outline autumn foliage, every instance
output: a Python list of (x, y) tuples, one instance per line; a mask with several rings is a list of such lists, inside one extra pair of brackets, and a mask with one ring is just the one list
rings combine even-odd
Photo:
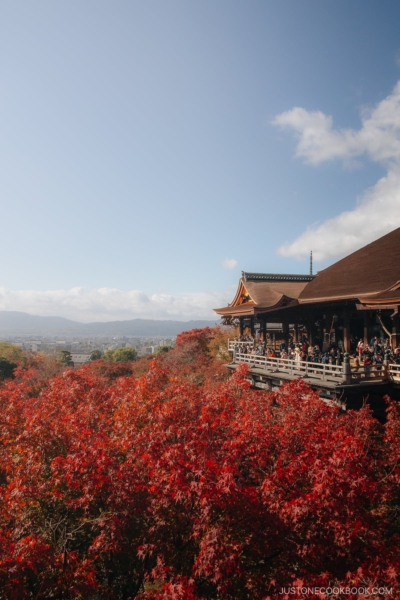
[[(4, 382), (0, 389), (0, 598), (16, 600), (31, 598), (179, 600), (202, 599), (278, 599), (281, 588), (296, 585), (388, 586), (398, 590), (400, 514), (400, 406), (389, 400), (387, 424), (383, 425), (374, 419), (367, 407), (345, 413), (325, 403), (301, 381), (292, 382), (273, 394), (251, 390), (242, 366), (228, 381), (219, 376), (222, 362), (209, 356), (207, 334), (198, 341), (198, 358), (192, 352), (197, 340), (187, 336), (175, 349), (154, 360), (141, 376), (104, 374), (93, 365), (39, 377), (38, 368), (20, 369), (15, 379)], [(196, 378), (202, 363), (206, 374), (201, 382)], [(196, 376), (190, 376), (191, 364)]]

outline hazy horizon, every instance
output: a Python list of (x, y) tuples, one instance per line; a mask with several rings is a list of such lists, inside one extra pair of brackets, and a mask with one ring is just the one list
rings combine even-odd
[(37, 317), (45, 319), (59, 319), (68, 321), (82, 325), (108, 323), (113, 323), (118, 322), (122, 323), (130, 321), (174, 322), (186, 323), (199, 322), (205, 322), (219, 324), (221, 319), (217, 314), (214, 319), (189, 319), (185, 320), (181, 319), (168, 319), (156, 318), (152, 319), (140, 317), (137, 317), (129, 319), (111, 319), (88, 321), (82, 321), (57, 315), (39, 315), (24, 311), (0, 310), (0, 317), (9, 313), (25, 315), (36, 318)]

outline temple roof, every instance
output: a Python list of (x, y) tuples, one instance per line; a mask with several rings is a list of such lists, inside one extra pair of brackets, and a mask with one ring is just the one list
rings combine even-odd
[(298, 296), (310, 280), (312, 280), (312, 276), (296, 275), (263, 274), (243, 273), (235, 297), (230, 305), (222, 308), (214, 309), (220, 316), (249, 315), (253, 315), (259, 312), (264, 312), (271, 309), (296, 304)]
[(282, 298), (291, 299), (297, 299), (307, 284), (307, 281), (278, 281), (280, 280), (271, 282), (267, 281), (257, 282), (246, 282), (245, 286), (254, 302), (259, 307), (267, 308), (272, 307), (279, 303)]
[(371, 303), (374, 299), (379, 303), (383, 303), (389, 300), (393, 302), (400, 298), (400, 227), (344, 258), (319, 273), (304, 289), (299, 296), (299, 303), (305, 303), (355, 298), (363, 302), (363, 298)]
[(254, 315), (303, 304), (354, 299), (365, 306), (380, 308), (400, 305), (400, 227), (344, 258), (314, 276), (310, 275), (255, 273), (243, 272), (235, 297), (229, 306), (213, 310), (222, 316)]

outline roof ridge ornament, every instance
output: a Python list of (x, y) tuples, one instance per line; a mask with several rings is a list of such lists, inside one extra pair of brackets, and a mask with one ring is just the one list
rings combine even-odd
[(242, 272), (242, 278), (245, 282), (248, 281), (284, 281), (291, 282), (310, 281), (314, 279), (316, 275), (308, 274), (309, 275), (301, 274), (283, 274), (261, 273)]

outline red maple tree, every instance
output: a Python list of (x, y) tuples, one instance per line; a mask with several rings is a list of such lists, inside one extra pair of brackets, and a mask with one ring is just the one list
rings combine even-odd
[[(277, 598), (281, 589), (291, 586), (388, 586), (394, 589), (399, 585), (400, 413), (398, 404), (388, 401), (388, 420), (384, 426), (373, 418), (368, 408), (345, 412), (323, 401), (301, 381), (293, 382), (270, 394), (250, 389), (243, 366), (227, 381), (214, 377), (221, 364), (211, 363), (205, 346), (194, 363), (183, 361), (182, 351), (194, 342), (189, 336), (177, 345), (175, 360), (172, 351), (152, 362), (148, 372), (139, 377), (106, 375), (89, 366), (38, 377), (33, 368), (20, 370), (15, 379), (2, 384), (0, 395), (0, 597), (15, 599), (35, 598), (142, 599), (248, 599)], [(206, 373), (201, 384), (189, 374), (202, 363)]]

